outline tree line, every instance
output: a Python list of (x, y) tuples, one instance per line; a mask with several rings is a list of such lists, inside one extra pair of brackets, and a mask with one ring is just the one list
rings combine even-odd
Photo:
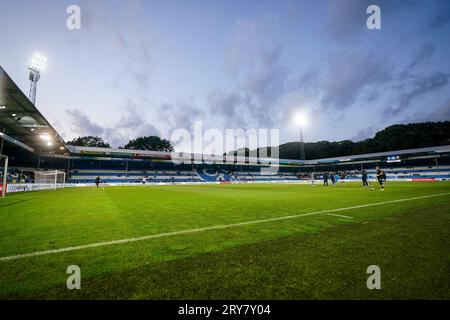
[[(170, 152), (173, 151), (173, 147), (170, 141), (161, 138), (157, 136), (144, 136), (131, 140), (123, 146), (119, 146), (118, 148), (123, 149), (141, 150), (164, 151)], [(92, 147), (111, 148), (110, 144), (104, 141), (101, 137), (93, 136), (84, 136), (73, 139), (72, 141), (67, 142), (67, 145)]]
[[(306, 159), (317, 159), (377, 152), (446, 145), (450, 145), (450, 121), (444, 121), (440, 122), (431, 122), (404, 124), (390, 126), (376, 133), (374, 137), (356, 142), (350, 140), (336, 141), (331, 142), (327, 141), (309, 142), (305, 143), (305, 151)], [(131, 140), (126, 144), (118, 148), (138, 150), (169, 151), (173, 151), (174, 149), (170, 141), (156, 136), (144, 136)], [(101, 137), (89, 136), (85, 136), (74, 139), (66, 144), (78, 146), (99, 147), (110, 148), (109, 143), (105, 142)], [(300, 142), (290, 142), (279, 145), (279, 157), (283, 159), (300, 159)], [(270, 150), (263, 150), (264, 148), (259, 148), (256, 152), (259, 154), (266, 151), (270, 157)], [(251, 154), (249, 149), (239, 150), (247, 155)], [(236, 150), (228, 154), (237, 154)]]
[[(406, 149), (450, 145), (450, 121), (445, 121), (441, 122), (431, 122), (404, 124), (390, 126), (378, 132), (371, 138), (356, 142), (350, 140), (336, 141), (332, 142), (328, 141), (308, 142), (304, 144), (306, 160), (327, 158), (370, 153), (392, 151)], [(290, 142), (279, 145), (279, 157), (282, 159), (300, 159), (300, 142)], [(259, 148), (256, 153), (261, 156), (266, 155), (270, 156), (270, 149), (264, 148)], [(244, 152), (247, 156), (251, 153), (249, 149), (241, 150), (240, 155)], [(228, 154), (238, 154), (235, 151)], [(255, 154), (254, 150), (251, 154)]]

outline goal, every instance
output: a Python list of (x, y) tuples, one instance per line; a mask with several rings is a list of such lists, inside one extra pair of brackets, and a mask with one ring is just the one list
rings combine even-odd
[(7, 184), (8, 168), (8, 157), (0, 154), (0, 184), (1, 182), (0, 187), (1, 197), (4, 198), (6, 193)]
[(40, 189), (51, 189), (64, 188), (65, 184), (66, 173), (61, 171), (55, 170), (51, 171), (36, 171), (34, 172), (35, 178), (35, 184), (40, 185)]

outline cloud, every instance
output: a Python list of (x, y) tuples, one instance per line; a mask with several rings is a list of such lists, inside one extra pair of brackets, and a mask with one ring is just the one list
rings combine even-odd
[(372, 138), (376, 132), (376, 130), (374, 126), (368, 126), (358, 131), (356, 135), (355, 136), (351, 138), (351, 140), (356, 142), (366, 140), (364, 139)]
[(428, 119), (434, 121), (446, 121), (450, 120), (450, 99), (449, 99), (439, 107), (433, 112), (429, 114)]
[(362, 35), (367, 31), (366, 22), (369, 15), (365, 12), (370, 5), (378, 5), (381, 10), (382, 24), (390, 14), (397, 12), (406, 7), (409, 9), (417, 5), (415, 1), (407, 0), (400, 1), (382, 0), (375, 1), (371, 0), (333, 0), (328, 2), (326, 6), (327, 18), (327, 22), (325, 25), (325, 33), (333, 40), (340, 43), (347, 42), (353, 42), (359, 40)]
[(439, 30), (444, 28), (448, 25), (450, 24), (450, 3), (447, 1), (441, 1), (439, 8), (439, 10), (436, 14), (431, 20), (428, 25), (428, 27), (431, 32)]
[(366, 30), (366, 21), (367, 17), (366, 10), (370, 4), (369, 1), (353, 0), (333, 0), (328, 3), (327, 8), (327, 15), (328, 19), (325, 28), (325, 30), (329, 37), (338, 42), (354, 40), (359, 34)]
[(110, 12), (109, 4), (100, 2), (96, 2), (92, 3), (88, 6), (82, 6), (82, 32), (80, 32), (81, 38), (70, 38), (74, 45), (79, 46), (82, 42), (86, 43), (93, 53), (104, 52), (105, 60), (112, 59), (112, 57), (118, 57), (110, 67), (114, 71), (111, 80), (112, 85), (117, 88), (129, 87), (130, 85), (140, 91), (148, 90), (151, 84), (151, 78), (153, 74), (153, 60), (151, 52), (151, 44), (150, 37), (146, 30), (147, 27), (142, 24), (143, 19), (143, 1), (127, 1), (125, 8), (121, 11), (120, 16), (121, 22), (125, 21), (128, 23), (118, 23), (116, 15), (107, 14)]
[[(107, 16), (102, 20), (88, 22), (97, 25), (93, 39), (100, 38), (98, 24), (102, 23), (110, 47), (116, 49), (119, 62), (115, 77), (110, 77), (118, 90), (128, 91), (127, 95), (146, 106), (163, 136), (170, 136), (171, 131), (178, 128), (190, 129), (193, 121), (199, 119), (217, 128), (272, 128), (285, 126), (294, 110), (305, 105), (315, 112), (321, 113), (315, 118), (328, 123), (330, 128), (342, 126), (343, 118), (358, 117), (358, 111), (371, 110), (378, 114), (380, 110), (394, 116), (428, 93), (447, 85), (449, 75), (439, 72), (417, 73), (440, 47), (438, 42), (433, 43), (424, 38), (417, 38), (414, 43), (419, 45), (417, 52), (410, 52), (400, 58), (396, 52), (390, 56), (392, 41), (407, 40), (396, 37), (407, 27), (403, 18), (411, 18), (411, 13), (398, 9), (413, 5), (413, 2), (356, 0), (334, 0), (325, 3), (326, 15), (320, 22), (325, 25), (327, 38), (316, 47), (315, 43), (303, 48), (306, 58), (317, 55), (316, 65), (306, 64), (295, 71), (289, 64), (294, 48), (292, 36), (285, 33), (284, 14), (272, 13), (237, 19), (224, 39), (228, 39), (227, 48), (223, 56), (227, 74), (215, 79), (219, 84), (202, 88), (201, 105), (193, 99), (178, 97), (175, 101), (170, 97), (157, 97), (158, 102), (150, 102), (147, 94), (152, 81), (152, 43), (148, 33), (142, 33), (145, 29), (137, 25), (141, 19), (138, 12), (127, 18), (131, 22), (123, 25), (111, 23)], [(155, 130), (148, 126), (149, 120), (138, 111), (127, 110), (122, 107), (121, 123), (129, 123), (131, 130), (118, 127), (105, 128), (90, 120), (80, 111), (76, 109), (72, 120), (74, 128), (79, 131), (98, 132), (105, 136), (112, 135), (109, 140), (116, 144), (127, 142), (127, 137)], [(382, 10), (383, 27), (402, 30), (379, 34), (386, 35), (386, 41), (369, 43), (365, 37), (367, 16), (366, 9), (369, 4), (379, 4)], [(373, 119), (368, 119), (367, 128), (359, 131), (353, 139), (361, 139), (371, 134)], [(436, 27), (446, 23), (445, 13), (433, 20)], [(303, 11), (297, 11), (292, 17), (296, 21)], [(176, 98), (177, 93), (176, 82), (173, 89)], [(395, 11), (395, 20), (388, 16)], [(408, 65), (399, 73), (399, 66)], [(324, 57), (321, 52), (332, 52)], [(362, 43), (347, 43), (358, 40)], [(93, 43), (97, 49), (101, 44)], [(223, 79), (227, 86), (220, 84)], [(212, 50), (211, 54), (221, 54)]]
[(103, 136), (105, 129), (99, 125), (90, 120), (81, 110), (77, 109), (70, 109), (65, 111), (69, 117), (69, 124), (71, 132), (72, 132), (80, 136), (94, 135), (95, 136)]
[(288, 67), (282, 63), (284, 48), (277, 33), (277, 20), (272, 17), (265, 17), (258, 19), (238, 19), (233, 25), (231, 32), (231, 40), (225, 57), (228, 70), (236, 81), (236, 87), (232, 90), (227, 90), (227, 93), (220, 89), (215, 90), (210, 93), (208, 99), (212, 113), (216, 115), (222, 115), (227, 126), (252, 127), (273, 127), (279, 113), (278, 106), (280, 99), (301, 84), (290, 79), (292, 75)]
[(247, 75), (243, 83), (243, 88), (258, 99), (260, 103), (272, 103), (281, 95), (286, 91), (286, 80), (289, 75), (289, 73), (286, 67), (280, 64), (283, 47), (278, 45), (273, 48), (259, 51), (254, 58), (258, 63)]
[(419, 50), (414, 56), (412, 61), (406, 68), (407, 70), (412, 69), (419, 65), (430, 58), (434, 52), (435, 51), (435, 47), (433, 43), (431, 42), (425, 42)]
[(156, 135), (160, 135), (160, 133), (149, 121), (143, 112), (132, 101), (128, 101), (127, 105), (119, 108), (122, 112), (119, 120), (115, 122), (113, 126), (109, 127), (100, 125), (91, 120), (82, 110), (76, 109), (71, 109), (66, 111), (69, 119), (69, 125), (72, 136), (84, 136), (88, 135), (99, 136), (112, 145), (114, 148), (125, 144), (130, 140), (140, 136)]
[(158, 116), (164, 125), (161, 130), (165, 136), (169, 136), (172, 131), (176, 129), (183, 129), (190, 130), (194, 121), (198, 119), (205, 118), (207, 117), (207, 113), (205, 113), (205, 110), (201, 110), (199, 107), (195, 106), (193, 102), (177, 101), (178, 102), (170, 103), (164, 102), (160, 104), (157, 110)]
[(444, 87), (448, 84), (450, 75), (439, 71), (429, 73), (425, 75), (415, 75), (406, 71), (401, 73), (400, 83), (394, 86), (395, 102), (394, 106), (385, 109), (384, 111), (385, 115), (395, 116), (409, 107), (412, 102), (440, 88)]
[(425, 111), (418, 112), (412, 115), (405, 118), (404, 122), (414, 122), (437, 121), (450, 121), (450, 99), (448, 99), (443, 103), (435, 108), (429, 108)]
[(323, 89), (322, 106), (324, 110), (331, 109), (341, 111), (354, 106), (357, 101), (364, 103), (374, 103), (378, 100), (387, 103), (389, 107), (380, 107), (385, 115), (396, 116), (418, 99), (447, 85), (449, 81), (450, 74), (439, 71), (430, 72), (423, 74), (412, 73), (412, 70), (429, 59), (434, 52), (435, 48), (432, 42), (425, 42), (412, 58), (411, 62), (402, 70), (395, 72), (396, 66), (389, 56), (374, 52), (354, 51), (337, 53), (330, 57), (328, 65), (322, 78), (319, 83)]
[(246, 124), (245, 115), (242, 113), (245, 111), (247, 100), (239, 93), (235, 92), (225, 93), (219, 90), (215, 90), (209, 94), (207, 100), (212, 114), (218, 114), (223, 116), (223, 120), (227, 127), (244, 127)]
[(393, 64), (388, 56), (377, 54), (374, 52), (353, 51), (355, 52), (343, 52), (334, 54), (330, 57), (323, 85), (324, 94), (322, 100), (323, 108), (328, 109), (333, 108), (341, 110), (351, 107), (359, 96), (365, 91), (369, 90), (369, 97), (374, 98), (371, 94), (376, 87), (385, 83), (391, 79), (393, 75)]

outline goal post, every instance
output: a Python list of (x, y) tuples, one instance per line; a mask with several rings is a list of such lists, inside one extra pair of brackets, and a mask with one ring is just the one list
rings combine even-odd
[(66, 173), (62, 171), (56, 170), (52, 170), (54, 171), (36, 171), (34, 172), (35, 178), (35, 184), (39, 184), (43, 186), (43, 188), (54, 189), (60, 188), (64, 188), (65, 184), (66, 177)]
[(8, 169), (8, 157), (0, 154), (0, 159), (1, 179), (1, 197), (4, 198), (6, 194), (7, 183)]

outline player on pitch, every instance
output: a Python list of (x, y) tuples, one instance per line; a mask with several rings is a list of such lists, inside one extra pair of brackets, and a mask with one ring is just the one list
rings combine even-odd
[(369, 186), (368, 181), (368, 176), (366, 171), (364, 169), (362, 172), (362, 177), (363, 187), (367, 187)]
[(381, 170), (379, 166), (376, 166), (376, 177), (380, 185), (381, 189), (381, 191), (384, 191), (384, 181), (383, 179), (385, 175), (383, 171)]
[(98, 188), (100, 183), (100, 177), (98, 176), (95, 180), (96, 187)]

